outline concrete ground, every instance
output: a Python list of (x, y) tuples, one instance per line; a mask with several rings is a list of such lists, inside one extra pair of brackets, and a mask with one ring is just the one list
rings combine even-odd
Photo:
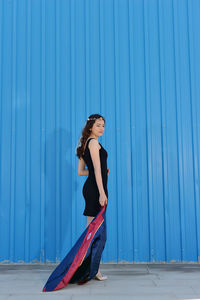
[(19, 300), (53, 299), (60, 300), (82, 300), (91, 299), (95, 300), (114, 299), (135, 299), (139, 300), (146, 299), (158, 300), (173, 299), (200, 299), (200, 264), (102, 264), (101, 267), (102, 274), (108, 276), (108, 280), (101, 282), (93, 279), (84, 285), (70, 284), (66, 287), (60, 290), (52, 292), (42, 292), (42, 289), (51, 273), (55, 269), (56, 264), (47, 265), (33, 264), (22, 265), (18, 264), (0, 265), (0, 300), (14, 299)]

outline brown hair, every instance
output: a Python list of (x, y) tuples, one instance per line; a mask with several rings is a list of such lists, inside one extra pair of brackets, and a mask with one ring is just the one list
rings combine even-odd
[(82, 130), (82, 135), (79, 141), (79, 145), (76, 150), (76, 154), (78, 158), (81, 158), (83, 156), (85, 144), (87, 140), (91, 133), (90, 129), (93, 127), (93, 123), (94, 124), (96, 119), (102, 118), (104, 121), (105, 124), (105, 120), (104, 117), (98, 114), (91, 114), (88, 119), (92, 119), (93, 120), (88, 120), (87, 119), (86, 124)]

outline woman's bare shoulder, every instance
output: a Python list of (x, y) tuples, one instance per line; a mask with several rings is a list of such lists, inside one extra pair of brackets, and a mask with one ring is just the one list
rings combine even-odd
[(99, 143), (95, 138), (91, 138), (89, 142), (88, 141), (88, 146), (91, 150), (91, 147), (96, 147), (97, 146), (99, 150), (101, 147)]

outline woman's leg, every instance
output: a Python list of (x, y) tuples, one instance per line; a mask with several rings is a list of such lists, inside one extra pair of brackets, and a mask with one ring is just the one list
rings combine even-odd
[[(100, 273), (100, 269), (99, 267), (98, 273), (96, 275), (97, 279), (102, 280), (104, 280), (108, 278), (106, 276), (102, 276), (101, 271)], [(95, 217), (87, 216), (87, 223), (86, 227), (88, 227), (88, 226), (94, 218)]]
[(87, 223), (86, 227), (88, 227), (88, 226), (94, 218), (95, 217), (87, 216)]

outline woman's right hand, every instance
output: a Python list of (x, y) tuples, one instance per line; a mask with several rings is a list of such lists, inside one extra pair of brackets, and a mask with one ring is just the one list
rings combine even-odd
[(103, 206), (107, 204), (107, 197), (105, 193), (106, 192), (102, 193), (101, 193), (99, 197), (99, 202), (101, 206)]

